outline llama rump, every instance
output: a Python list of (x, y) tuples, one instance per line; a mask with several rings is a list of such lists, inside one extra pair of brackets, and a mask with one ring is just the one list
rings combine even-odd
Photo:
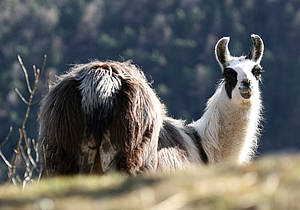
[(134, 65), (129, 62), (117, 62), (111, 61), (105, 62), (95, 61), (81, 65), (76, 65), (67, 73), (59, 77), (42, 102), (39, 118), (40, 126), (39, 136), (41, 143), (43, 156), (43, 169), (42, 176), (64, 175), (82, 173), (103, 173), (112, 168), (132, 174), (136, 174), (145, 170), (155, 170), (157, 165), (157, 145), (159, 133), (162, 125), (163, 108), (158, 98), (148, 83), (143, 73)]
[(223, 76), (213, 96), (209, 99), (203, 116), (198, 120), (189, 124), (182, 120), (178, 120), (167, 117), (165, 108), (147, 81), (143, 73), (134, 65), (129, 62), (117, 62), (111, 61), (103, 62), (97, 61), (75, 66), (67, 73), (59, 77), (42, 102), (39, 117), (40, 127), (39, 138), (41, 142), (43, 157), (43, 176), (63, 175), (83, 173), (90, 173), (103, 174), (110, 170), (118, 170), (134, 175), (147, 171), (165, 171), (184, 168), (191, 164), (211, 164), (223, 161), (233, 161), (239, 163), (244, 163), (250, 160), (255, 153), (261, 117), (261, 101), (259, 85), (263, 68), (259, 65), (263, 55), (264, 45), (262, 39), (257, 35), (251, 34), (253, 46), (248, 56), (235, 57), (230, 54), (228, 47), (229, 37), (224, 37), (217, 42), (215, 49), (216, 58), (220, 65)]

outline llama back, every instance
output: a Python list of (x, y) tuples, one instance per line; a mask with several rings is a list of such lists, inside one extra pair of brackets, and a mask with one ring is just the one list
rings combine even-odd
[(162, 123), (163, 110), (160, 102), (141, 71), (134, 65), (128, 62), (104, 62), (97, 61), (75, 66), (67, 73), (61, 76), (42, 101), (39, 118), (40, 126), (39, 138), (42, 143), (43, 157), (43, 175), (61, 175), (81, 173), (103, 173), (113, 167), (131, 174), (135, 174), (145, 170), (155, 170), (157, 166), (157, 155), (156, 151), (159, 131)]
[(192, 163), (207, 163), (207, 157), (202, 147), (201, 140), (197, 135), (195, 130), (190, 126), (186, 125), (185, 121), (181, 120), (177, 120), (169, 117), (164, 117), (163, 122), (163, 126), (160, 132), (158, 146), (158, 171), (170, 171), (178, 169), (183, 169), (187, 167)]

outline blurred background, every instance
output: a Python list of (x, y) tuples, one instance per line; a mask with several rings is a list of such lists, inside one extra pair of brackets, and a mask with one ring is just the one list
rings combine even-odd
[[(142, 0), (24, 0), (0, 0), (0, 142), (7, 136), (10, 124), (17, 129), (22, 122), (26, 107), (12, 89), (16, 87), (26, 94), (26, 89), (23, 74), (17, 61), (17, 54), (21, 55), (32, 79), (32, 65), (41, 66), (44, 53), (48, 55), (46, 71), (58, 74), (67, 71), (71, 64), (87, 62), (94, 59), (124, 61), (130, 59), (144, 71), (161, 98), (168, 108), (169, 115), (189, 121), (196, 120), (202, 116), (206, 101), (212, 95), (221, 76), (221, 72), (214, 55), (214, 46), (218, 39), (224, 36), (230, 36), (231, 40), (229, 45), (231, 53), (238, 56), (248, 54), (252, 45), (250, 34), (255, 32), (263, 38), (265, 45), (265, 53), (261, 63), (265, 71), (263, 75), (262, 90), (264, 105), (264, 117), (262, 133), (259, 143), (258, 157), (269, 153), (288, 152), (300, 150), (299, 131), (300, 127), (300, 0), (249, 0), (245, 1), (233, 0), (162, 0), (158, 1)], [(38, 125), (37, 121), (38, 105), (34, 105), (26, 128), (28, 136), (36, 138), (38, 134)], [(16, 145), (18, 131), (13, 135), (3, 149), (9, 158)], [(5, 167), (0, 159), (0, 172)]]

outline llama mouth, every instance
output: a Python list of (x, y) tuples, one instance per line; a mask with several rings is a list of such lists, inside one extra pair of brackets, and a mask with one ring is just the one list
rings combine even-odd
[(245, 87), (241, 87), (239, 88), (241, 96), (245, 99), (249, 99), (250, 98), (252, 94), (251, 95), (252, 91), (251, 93), (251, 88)]
[(245, 99), (249, 99), (251, 97), (251, 93), (250, 92), (244, 93), (245, 92), (242, 93), (241, 91), (241, 96)]

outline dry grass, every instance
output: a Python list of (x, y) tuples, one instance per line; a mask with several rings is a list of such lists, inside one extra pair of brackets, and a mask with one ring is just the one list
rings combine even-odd
[(67, 177), (44, 180), (37, 184), (33, 184), (29, 186), (23, 191), (19, 188), (13, 186), (5, 187), (0, 187), (0, 210), (14, 209), (27, 210), (41, 209), (45, 210), (50, 209), (94, 210), (101, 209), (150, 209), (157, 210), (180, 209), (234, 209), (238, 210), (243, 209), (251, 210), (258, 209), (266, 210), (281, 209), (300, 209), (300, 156), (287, 156), (287, 155), (265, 157), (246, 166), (242, 167), (231, 165), (222, 165), (211, 167), (194, 167), (184, 171), (179, 171), (168, 174), (151, 174), (135, 177), (130, 177), (119, 174), (109, 174), (101, 177), (95, 176), (85, 176)]

